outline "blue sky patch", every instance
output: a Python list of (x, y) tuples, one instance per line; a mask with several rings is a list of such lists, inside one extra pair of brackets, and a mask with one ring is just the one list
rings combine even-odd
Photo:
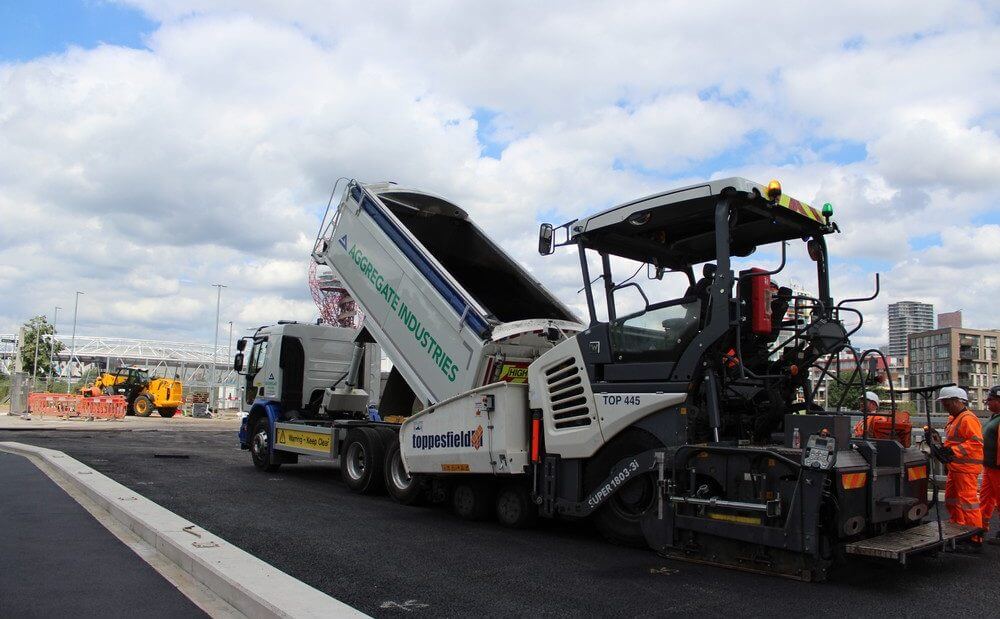
[(911, 237), (909, 241), (910, 248), (915, 251), (919, 251), (927, 249), (931, 247), (941, 245), (941, 237), (939, 233), (936, 232), (919, 236)]
[(845, 50), (858, 50), (863, 49), (866, 45), (866, 39), (861, 35), (856, 35), (843, 41), (841, 48)]
[(477, 123), (477, 127), (476, 136), (479, 143), (482, 147), (482, 155), (494, 159), (499, 159), (504, 149), (507, 145), (506, 142), (494, 139), (495, 131), (494, 120), (498, 115), (498, 113), (490, 109), (479, 107), (473, 111), (472, 117)]
[(845, 140), (816, 139), (809, 142), (809, 147), (821, 157), (825, 161), (843, 165), (859, 162), (867, 159), (867, 152), (866, 145), (860, 142)]
[(1000, 225), (1000, 210), (995, 209), (977, 216), (972, 219), (972, 223), (977, 226), (990, 225)]
[(144, 49), (143, 36), (156, 28), (156, 24), (148, 19), (138, 10), (96, 0), (37, 0), (21, 3), (5, 0), (0, 3), (0, 62), (26, 61), (40, 56), (63, 52), (70, 46), (93, 48), (103, 43)]
[(744, 89), (739, 89), (734, 92), (728, 93), (723, 93), (718, 85), (713, 86), (702, 90), (698, 92), (699, 99), (703, 101), (712, 101), (724, 103), (733, 107), (737, 107), (749, 101), (750, 97), (749, 92)]

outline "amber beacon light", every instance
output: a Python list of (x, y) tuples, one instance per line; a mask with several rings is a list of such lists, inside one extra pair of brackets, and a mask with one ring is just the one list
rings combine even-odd
[(768, 184), (766, 191), (767, 198), (772, 202), (776, 202), (781, 196), (782, 192), (781, 183), (777, 180), (771, 180)]

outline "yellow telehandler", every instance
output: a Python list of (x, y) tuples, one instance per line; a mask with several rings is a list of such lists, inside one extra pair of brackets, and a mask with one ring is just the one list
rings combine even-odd
[(80, 389), (80, 393), (85, 396), (120, 395), (126, 397), (128, 403), (127, 414), (147, 417), (155, 410), (163, 417), (172, 417), (183, 403), (183, 388), (180, 380), (165, 378), (156, 378), (150, 379), (148, 370), (135, 367), (121, 367), (113, 373), (105, 373), (96, 379), (94, 384)]

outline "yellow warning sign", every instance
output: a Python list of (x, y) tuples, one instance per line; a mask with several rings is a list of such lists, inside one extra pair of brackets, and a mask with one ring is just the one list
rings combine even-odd
[(331, 436), (327, 434), (278, 428), (277, 435), (276, 444), (281, 445), (325, 453), (330, 453), (331, 449)]
[(527, 383), (528, 375), (528, 369), (529, 363), (523, 362), (510, 362), (502, 364), (498, 380), (512, 383), (523, 384)]

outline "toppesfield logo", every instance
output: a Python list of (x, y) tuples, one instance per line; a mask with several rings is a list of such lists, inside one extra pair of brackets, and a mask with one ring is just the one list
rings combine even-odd
[(444, 433), (430, 434), (413, 434), (412, 439), (412, 448), (424, 450), (471, 447), (477, 450), (482, 447), (483, 429), (481, 425), (474, 430), (456, 432), (450, 431)]

